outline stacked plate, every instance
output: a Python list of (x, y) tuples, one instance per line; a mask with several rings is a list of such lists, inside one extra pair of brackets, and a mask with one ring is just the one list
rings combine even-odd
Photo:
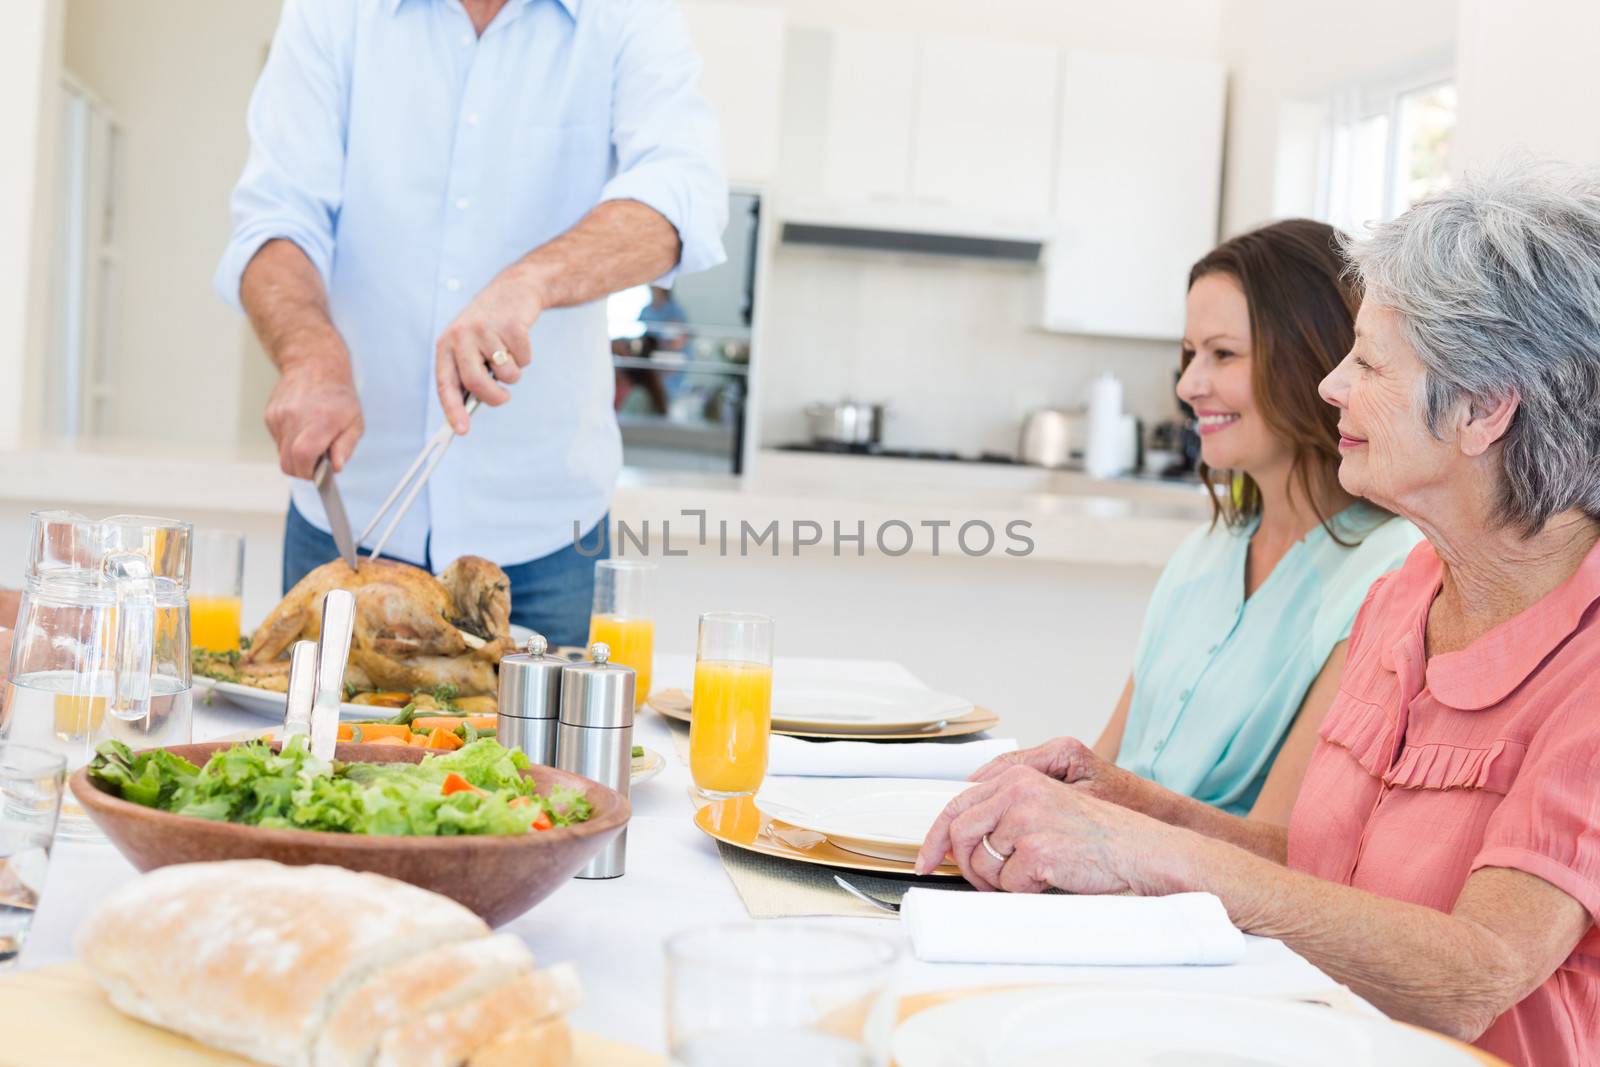
[(813, 684), (787, 685), (777, 688), (773, 694), (772, 715), (773, 727), (793, 731), (829, 732), (838, 734), (924, 732), (973, 713), (973, 703), (948, 694), (913, 686), (855, 682), (844, 685)]
[(937, 816), (953, 798), (972, 785), (967, 781), (879, 778), (830, 779), (826, 778), (777, 778), (766, 781), (754, 801), (762, 813), (799, 829), (822, 835), (836, 847), (859, 855), (911, 864)]

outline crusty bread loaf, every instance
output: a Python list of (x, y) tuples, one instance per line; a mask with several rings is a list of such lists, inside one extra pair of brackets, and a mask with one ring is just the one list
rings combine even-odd
[(515, 935), (503, 934), (435, 947), (372, 975), (334, 1008), (315, 1044), (314, 1067), (369, 1067), (385, 1031), (429, 1012), (447, 1009), (479, 997), (532, 971), (534, 957)]
[(541, 971), (525, 974), (484, 994), (447, 1009), (436, 1011), (389, 1029), (380, 1042), (375, 1067), (435, 1067), (442, 1064), (477, 1063), (477, 1053), (501, 1034), (556, 1016), (575, 1006), (579, 997), (577, 975), (570, 965), (560, 965)]
[(488, 926), (464, 907), (442, 896), (380, 876), (327, 866), (289, 867), (266, 860), (173, 865), (153, 871), (108, 896), (79, 930), (78, 952), (117, 1007), (129, 1014), (267, 1064), (296, 1067), (309, 1064), (314, 1043), (328, 1017), (349, 993), (376, 973), (447, 943), (487, 940)]

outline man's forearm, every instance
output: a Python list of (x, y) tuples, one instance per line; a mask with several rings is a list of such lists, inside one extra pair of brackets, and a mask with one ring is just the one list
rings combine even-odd
[(678, 263), (682, 243), (674, 226), (657, 211), (638, 201), (619, 200), (600, 203), (570, 230), (534, 250), (507, 269), (523, 278), (539, 301), (540, 309), (574, 306), (598, 300), (618, 290), (648, 282), (670, 271)]
[(330, 316), (327, 295), (320, 274), (299, 246), (286, 239), (273, 239), (262, 246), (244, 270), (240, 285), (240, 297), (260, 343), (279, 370), (299, 359), (313, 358), (323, 362), (343, 360), (342, 370), (349, 372), (348, 354)]

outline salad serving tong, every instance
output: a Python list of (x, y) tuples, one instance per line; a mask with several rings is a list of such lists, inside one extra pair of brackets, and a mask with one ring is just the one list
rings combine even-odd
[(311, 754), (320, 759), (332, 759), (335, 750), (343, 692), (343, 678), (348, 659), (353, 632), (355, 601), (354, 594), (347, 590), (333, 589), (324, 596), (319, 640), (298, 640), (291, 649), (285, 720), (282, 735), (285, 742), (293, 735), (308, 735)]

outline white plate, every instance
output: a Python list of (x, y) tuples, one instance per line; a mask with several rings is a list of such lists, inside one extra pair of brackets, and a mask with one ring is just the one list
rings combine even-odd
[[(218, 681), (195, 674), (192, 680), (192, 688), (199, 694), (215, 693), (224, 697), (244, 711), (281, 722), (286, 710), (286, 693), (235, 683)], [(345, 702), (341, 704), (341, 719), (373, 719), (386, 717), (383, 713), (396, 714), (400, 710)], [(510, 636), (520, 646), (533, 631), (513, 623), (510, 627)]]
[(852, 682), (832, 684), (820, 683), (776, 686), (772, 697), (772, 718), (774, 725), (784, 728), (850, 732), (877, 732), (920, 729), (968, 714), (973, 710), (973, 703), (952, 695), (914, 686)]
[(1476, 1060), (1458, 1048), (1390, 1021), (1327, 1008), (1269, 999), (1191, 994), (1148, 989), (1058, 989), (1020, 990), (958, 999), (918, 1013), (899, 1026), (893, 1036), (893, 1059), (902, 1067), (1051, 1067), (1063, 1063), (1066, 1049), (1073, 1064), (1125, 1067), (1349, 1067), (1405, 1064), (1409, 1067), (1474, 1067)]
[(941, 780), (874, 778), (838, 779), (816, 778), (770, 778), (757, 794), (756, 805), (762, 812), (795, 826), (822, 834), (840, 848), (878, 858), (902, 860), (914, 858), (935, 819), (952, 798), (971, 787), (971, 782)]

